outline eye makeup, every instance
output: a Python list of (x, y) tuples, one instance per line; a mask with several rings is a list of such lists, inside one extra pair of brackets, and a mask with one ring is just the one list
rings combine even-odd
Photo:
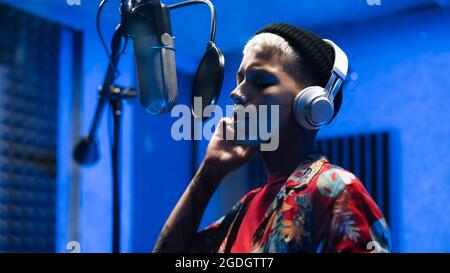
[[(245, 76), (245, 80), (249, 81), (250, 83), (256, 87), (261, 89), (266, 88), (270, 86), (278, 84), (279, 80), (275, 75), (270, 72), (266, 70), (260, 69), (248, 69)], [(239, 85), (244, 79), (244, 76), (242, 72), (237, 73), (237, 81)]]

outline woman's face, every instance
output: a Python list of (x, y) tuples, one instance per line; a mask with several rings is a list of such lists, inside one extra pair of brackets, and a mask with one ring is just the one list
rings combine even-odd
[(289, 133), (293, 130), (299, 128), (292, 113), (292, 104), (295, 97), (302, 88), (296, 80), (284, 69), (286, 61), (281, 55), (272, 53), (270, 49), (265, 48), (261, 46), (254, 46), (246, 49), (237, 76), (237, 87), (231, 92), (230, 97), (235, 104), (244, 106), (253, 105), (257, 108), (261, 105), (279, 105), (279, 120), (280, 138), (284, 132)]

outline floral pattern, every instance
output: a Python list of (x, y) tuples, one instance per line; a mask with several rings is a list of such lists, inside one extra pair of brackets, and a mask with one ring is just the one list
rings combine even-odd
[[(390, 248), (390, 234), (388, 226), (381, 212), (356, 176), (340, 167), (330, 164), (323, 155), (311, 155), (306, 161), (301, 163), (285, 183), (266, 212), (264, 220), (257, 229), (253, 237), (251, 251), (257, 253), (266, 253), (270, 252), (283, 253), (308, 252), (388, 252)], [(248, 193), (223, 217), (216, 222), (197, 234), (194, 250), (198, 252), (229, 252), (233, 243), (247, 205), (261, 188), (257, 188)]]

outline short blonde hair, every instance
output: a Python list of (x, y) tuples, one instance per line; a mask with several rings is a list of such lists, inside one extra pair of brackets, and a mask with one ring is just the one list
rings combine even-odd
[(243, 50), (243, 55), (251, 48), (260, 47), (266, 50), (269, 50), (268, 53), (273, 55), (277, 54), (287, 63), (284, 67), (285, 71), (287, 72), (298, 81), (300, 80), (300, 56), (292, 46), (282, 37), (278, 35), (271, 33), (265, 32), (267, 33), (261, 33), (254, 36), (247, 42)]

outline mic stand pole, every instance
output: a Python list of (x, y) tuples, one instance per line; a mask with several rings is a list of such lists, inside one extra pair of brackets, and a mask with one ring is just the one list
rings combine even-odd
[(111, 44), (111, 57), (103, 83), (99, 90), (99, 98), (93, 120), (90, 129), (89, 134), (79, 142), (74, 151), (74, 157), (77, 162), (82, 165), (91, 165), (97, 162), (99, 158), (98, 145), (96, 138), (103, 110), (106, 102), (110, 103), (112, 111), (114, 126), (112, 151), (112, 178), (113, 202), (112, 249), (113, 253), (120, 253), (120, 169), (119, 163), (120, 157), (120, 146), (121, 142), (120, 135), (123, 100), (134, 98), (136, 95), (134, 89), (126, 89), (113, 85), (116, 75), (117, 67), (120, 57), (120, 50), (122, 46), (123, 30), (119, 23), (114, 33)]

